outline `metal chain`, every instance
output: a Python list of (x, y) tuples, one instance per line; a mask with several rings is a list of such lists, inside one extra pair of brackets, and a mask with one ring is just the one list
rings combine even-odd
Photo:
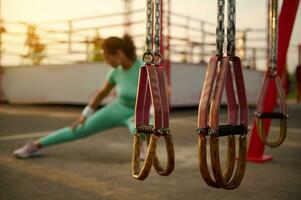
[(216, 55), (222, 56), (223, 55), (223, 51), (224, 35), (224, 7), (225, 3), (224, 0), (218, 0), (218, 8), (217, 19), (216, 36)]
[(154, 0), (155, 2), (155, 22), (154, 26), (155, 30), (154, 39), (154, 64), (157, 66), (159, 66), (161, 62), (162, 59), (160, 50), (161, 34), (161, 0)]
[(142, 59), (143, 59), (144, 63), (146, 63), (148, 64), (153, 62), (153, 52), (152, 54), (153, 44), (152, 38), (153, 30), (153, 7), (152, 0), (146, 0), (146, 43), (145, 52)]
[(236, 27), (235, 25), (236, 21), (236, 0), (228, 0), (228, 7), (227, 12), (228, 16), (227, 27), (227, 55), (230, 56), (235, 56), (235, 45)]
[(270, 8), (269, 15), (270, 39), (269, 50), (270, 48), (269, 56), (270, 62), (269, 60), (270, 65), (269, 68), (270, 72), (272, 75), (276, 75), (277, 71), (276, 67), (277, 63), (277, 55), (278, 37), (278, 0), (270, 0)]
[(154, 51), (156, 54), (160, 54), (160, 36), (161, 26), (160, 28), (161, 20), (161, 0), (155, 0), (155, 27), (154, 44)]
[[(147, 5), (146, 14), (147, 15), (146, 28), (146, 50), (143, 56), (143, 61), (146, 63), (153, 63), (158, 66), (161, 62), (160, 46), (161, 34), (161, 0), (148, 0), (146, 1)], [(154, 35), (153, 32), (153, 28), (154, 30)], [(155, 5), (152, 4), (154, 3)]]
[(151, 51), (153, 47), (152, 44), (152, 36), (153, 26), (152, 28), (153, 24), (153, 7), (152, 0), (145, 0), (147, 1), (146, 16), (147, 17), (146, 20), (146, 51), (149, 52)]

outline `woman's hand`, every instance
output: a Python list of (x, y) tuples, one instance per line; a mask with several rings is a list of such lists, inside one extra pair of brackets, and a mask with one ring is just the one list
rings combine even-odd
[(81, 115), (74, 123), (70, 125), (70, 127), (72, 130), (73, 132), (77, 127), (78, 126), (80, 125), (83, 126), (86, 120), (86, 117)]

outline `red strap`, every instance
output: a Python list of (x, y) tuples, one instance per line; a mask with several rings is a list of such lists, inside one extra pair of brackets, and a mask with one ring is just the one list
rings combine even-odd
[(216, 84), (213, 101), (210, 110), (210, 127), (218, 131), (219, 125), (219, 110), (224, 87), (226, 87), (226, 91), (228, 106), (228, 110), (229, 122), (235, 123), (235, 125), (238, 125), (236, 117), (238, 112), (235, 98), (235, 94), (233, 86), (234, 82), (232, 78), (230, 61), (232, 61), (233, 70), (235, 79), (236, 93), (238, 98), (240, 115), (239, 119), (239, 123), (247, 127), (248, 119), (248, 108), (245, 89), (244, 84), (243, 76), (241, 66), (241, 62), (239, 58), (235, 56), (229, 56), (222, 59), (222, 65), (220, 68), (217, 79)]
[[(227, 99), (228, 109), (228, 124), (235, 125), (237, 125), (237, 112), (238, 114), (237, 108), (237, 104), (235, 96), (235, 91), (234, 91), (232, 74), (230, 66), (227, 66), (228, 70), (225, 82), (226, 95)], [(229, 63), (227, 64), (230, 65), (229, 60), (230, 62), (230, 60), (226, 58), (223, 58), (223, 62)]]
[(142, 66), (140, 69), (138, 86), (136, 103), (135, 114), (136, 126), (147, 125), (149, 124), (149, 120), (150, 100), (150, 93), (147, 78), (147, 68), (146, 66)]
[(158, 77), (156, 67), (153, 65), (149, 65), (148, 67), (147, 65), (148, 79), (148, 83), (150, 87), (150, 90), (152, 101), (154, 108), (154, 129), (163, 128), (162, 119), (162, 113), (163, 115), (161, 99), (160, 89), (158, 81)]
[(207, 128), (208, 118), (208, 112), (210, 100), (211, 95), (214, 82), (216, 77), (218, 62), (221, 58), (222, 57), (216, 56), (212, 56), (208, 64), (207, 70), (203, 87), (199, 104), (198, 115), (198, 128), (205, 129)]
[(236, 88), (239, 105), (239, 111), (240, 115), (239, 119), (241, 120), (238, 122), (246, 127), (248, 126), (248, 105), (247, 100), (245, 87), (243, 74), (242, 69), (241, 61), (239, 57), (233, 56), (231, 59), (233, 64), (233, 68), (235, 76)]
[[(226, 94), (228, 106), (228, 123), (232, 125), (237, 125), (241, 124), (247, 127), (248, 121), (248, 107), (244, 82), (240, 59), (236, 56), (226, 57), (223, 58), (216, 56), (210, 58), (210, 60), (207, 71), (199, 105), (198, 122), (198, 127), (200, 130), (206, 131), (209, 123), (209, 127), (218, 130), (219, 128), (219, 110), (224, 88), (226, 89)], [(210, 120), (208, 123), (208, 113), (211, 96), (214, 97), (211, 103), (210, 112)], [(231, 70), (231, 66), (230, 61), (232, 62), (233, 72)], [(239, 121), (237, 120), (238, 116), (238, 108), (239, 108)], [(237, 108), (236, 95), (238, 99), (238, 106)], [(218, 63), (221, 60), (220, 67)], [(233, 89), (235, 84), (236, 90)], [(215, 87), (213, 91), (213, 86)]]
[(167, 95), (168, 95), (167, 92), (166, 86), (167, 82), (166, 80), (164, 68), (160, 67), (155, 68), (157, 69), (158, 78), (160, 89), (161, 98), (162, 108), (163, 113), (162, 114), (162, 123), (164, 128), (168, 128), (169, 126), (169, 103)]
[(210, 111), (210, 119), (209, 124), (210, 128), (215, 129), (213, 130), (218, 130), (219, 126), (219, 114), (220, 104), (226, 79), (229, 71), (229, 57), (225, 57), (227, 58), (223, 58), (222, 61), (220, 68), (217, 75), (215, 87), (213, 95), (214, 97), (211, 104)]
[(150, 65), (145, 65), (141, 67), (140, 71), (138, 87), (136, 103), (136, 108), (135, 112), (136, 118), (136, 127), (139, 128), (138, 126), (149, 125), (149, 118), (150, 106), (153, 102), (154, 110), (154, 128), (156, 129), (169, 128), (169, 108), (167, 96), (166, 91), (166, 83), (164, 71), (161, 67), (157, 67), (153, 65), (149, 64)]

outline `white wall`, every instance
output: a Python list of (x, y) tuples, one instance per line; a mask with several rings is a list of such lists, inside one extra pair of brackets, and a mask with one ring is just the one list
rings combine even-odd
[[(1, 85), (6, 99), (11, 103), (52, 103), (75, 104), (86, 104), (96, 89), (100, 87), (110, 67), (104, 63), (96, 64), (82, 64), (33, 67), (35, 66), (13, 67), (4, 68), (3, 79)], [(172, 63), (171, 77), (172, 93), (172, 106), (197, 106), (206, 70), (205, 66), (189, 64)], [(263, 76), (262, 72), (251, 71), (246, 69), (244, 75), (248, 100), (250, 104), (256, 104), (258, 94)], [(103, 102), (107, 103), (113, 100), (113, 94)]]
[[(172, 106), (193, 106), (198, 105), (201, 92), (205, 76), (207, 66), (202, 66), (198, 65), (188, 64), (173, 63), (171, 73), (171, 81), (173, 94), (172, 97)], [(247, 69), (244, 69), (243, 71), (248, 102), (248, 103), (253, 105), (257, 103), (258, 95), (259, 91), (261, 87), (261, 82), (263, 78), (264, 73)], [(225, 102), (225, 98), (224, 96), (222, 102)]]
[[(109, 66), (102, 64), (78, 64), (74, 65), (52, 66), (44, 66), (36, 67), (32, 66), (22, 67), (6, 67), (3, 75), (2, 86), (4, 93), (5, 99), (12, 103), (55, 103), (78, 104), (86, 104), (98, 87), (100, 87), (109, 69)], [(105, 100), (108, 102), (109, 98)]]

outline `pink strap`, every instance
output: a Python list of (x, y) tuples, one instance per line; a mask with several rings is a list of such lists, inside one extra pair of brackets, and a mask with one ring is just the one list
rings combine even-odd
[(239, 57), (235, 56), (231, 57), (231, 58), (233, 65), (233, 70), (234, 70), (236, 86), (237, 90), (237, 94), (239, 103), (240, 113), (240, 118), (239, 116), (240, 122), (238, 122), (246, 127), (248, 126), (248, 105), (247, 100), (245, 87), (242, 69), (241, 61)]
[[(235, 93), (233, 85), (233, 81), (232, 72), (230, 66), (227, 66), (228, 70), (225, 82), (226, 93), (228, 108), (228, 124), (235, 125), (237, 125), (237, 115), (238, 111), (237, 108), (237, 104), (235, 96)], [(226, 57), (222, 59), (226, 61), (224, 62), (228, 62), (228, 65), (230, 65), (229, 61)]]
[(149, 120), (150, 100), (150, 93), (148, 84), (147, 79), (147, 72), (146, 67), (145, 65), (140, 68), (140, 69), (138, 86), (136, 104), (135, 113), (136, 127), (138, 127), (142, 125), (147, 125), (149, 124)]
[(161, 99), (160, 89), (158, 81), (158, 77), (156, 67), (153, 65), (147, 67), (148, 77), (148, 82), (150, 86), (150, 90), (152, 101), (154, 108), (154, 128), (156, 129), (163, 128), (162, 119), (162, 113), (163, 115)]
[(167, 83), (166, 81), (164, 69), (161, 67), (157, 67), (158, 80), (159, 82), (161, 98), (162, 108), (163, 113), (162, 114), (162, 123), (164, 128), (168, 128), (169, 126), (169, 104), (167, 94), (166, 83)]
[(157, 67), (153, 65), (149, 64), (150, 65), (145, 65), (141, 67), (140, 71), (138, 87), (136, 103), (136, 108), (135, 112), (136, 118), (136, 126), (138, 129), (142, 126), (149, 126), (149, 122), (150, 106), (153, 102), (154, 110), (154, 130), (168, 129), (169, 125), (169, 109), (168, 100), (166, 92), (166, 83), (164, 71), (161, 67)]
[(207, 70), (204, 83), (203, 86), (203, 88), (201, 92), (201, 96), (199, 104), (198, 113), (198, 128), (205, 130), (207, 128), (208, 118), (208, 114), (210, 99), (214, 83), (216, 78), (217, 72), (218, 61), (222, 58), (218, 56), (212, 56), (208, 64)]
[(222, 61), (216, 80), (215, 89), (213, 95), (214, 97), (211, 104), (210, 111), (210, 118), (209, 125), (211, 129), (218, 130), (219, 128), (219, 114), (220, 104), (226, 79), (229, 71), (229, 57), (226, 57), (222, 59)]
[(248, 119), (248, 108), (245, 90), (243, 76), (241, 66), (241, 62), (239, 58), (235, 56), (229, 56), (224, 58), (223, 57), (222, 65), (220, 68), (217, 79), (216, 84), (213, 101), (210, 110), (210, 127), (218, 131), (219, 125), (219, 111), (224, 85), (226, 86), (227, 99), (228, 103), (229, 115), (229, 119), (234, 125), (238, 125), (236, 120), (237, 112), (237, 108), (233, 86), (233, 82), (230, 67), (230, 60), (233, 64), (233, 69), (235, 80), (236, 89), (236, 93), (238, 98), (240, 115), (239, 119), (239, 123), (247, 127)]

